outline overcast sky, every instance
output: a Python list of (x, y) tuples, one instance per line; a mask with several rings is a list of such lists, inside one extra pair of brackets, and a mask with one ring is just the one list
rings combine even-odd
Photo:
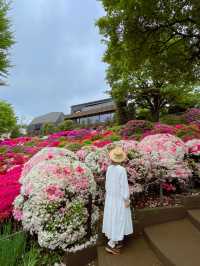
[(61, 111), (68, 114), (71, 105), (93, 100), (97, 100), (102, 98), (106, 98), (105, 65), (101, 60), (105, 48), (101, 43), (101, 37), (98, 32), (98, 28), (94, 25), (97, 18), (103, 15), (103, 10), (99, 1), (95, 0), (18, 0), (13, 2), (10, 14), (15, 34), (16, 43), (11, 52), (11, 62), (14, 66), (10, 71), (10, 75), (8, 79), (9, 87), (0, 87), (0, 98), (9, 101), (14, 107), (18, 116), (24, 116), (28, 119), (53, 111)]

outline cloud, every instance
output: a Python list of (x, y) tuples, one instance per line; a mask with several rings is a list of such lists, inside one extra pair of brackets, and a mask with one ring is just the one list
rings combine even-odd
[(14, 66), (11, 70), (9, 78), (9, 87), (0, 87), (0, 98), (7, 100), (14, 105), (17, 114), (29, 117), (34, 117), (52, 111), (59, 111), (68, 112), (71, 105), (87, 101), (99, 99), (107, 97), (104, 92), (106, 91), (105, 74), (105, 65), (100, 61), (105, 48), (101, 43), (98, 31), (94, 24), (96, 19), (103, 15), (103, 10), (98, 1), (90, 0), (79, 0), (75, 1), (59, 0), (32, 0), (26, 1), (14, 1), (10, 14), (17, 41), (11, 52), (11, 59)]

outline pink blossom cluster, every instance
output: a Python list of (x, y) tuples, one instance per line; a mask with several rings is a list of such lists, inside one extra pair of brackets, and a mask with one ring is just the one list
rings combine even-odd
[(191, 140), (190, 140), (186, 142), (186, 147), (187, 145), (190, 154), (196, 155), (200, 155), (200, 139), (193, 139)]
[(0, 220), (1, 220), (10, 216), (12, 212), (12, 203), (17, 195), (19, 194), (20, 190), (20, 185), (18, 181), (20, 177), (22, 169), (22, 168), (21, 164), (20, 166), (16, 166), (11, 169), (6, 172), (8, 173), (1, 175), (0, 173), (0, 189), (1, 187), (0, 194)]

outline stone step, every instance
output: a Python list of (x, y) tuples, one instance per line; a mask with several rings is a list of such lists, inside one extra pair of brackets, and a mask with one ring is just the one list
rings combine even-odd
[(131, 239), (127, 242), (120, 255), (111, 255), (106, 252), (104, 246), (98, 247), (98, 266), (134, 266), (132, 265), (139, 266), (163, 266), (157, 257), (153, 252), (149, 246), (146, 240), (142, 237), (141, 237), (137, 239)]
[(164, 265), (169, 266), (200, 266), (200, 231), (191, 223), (189, 219), (185, 218), (180, 220), (147, 227), (144, 230), (145, 235), (149, 241), (152, 248), (157, 255), (163, 263)]
[(196, 209), (192, 210), (188, 210), (188, 216), (193, 225), (196, 226), (199, 231), (200, 229), (200, 209)]

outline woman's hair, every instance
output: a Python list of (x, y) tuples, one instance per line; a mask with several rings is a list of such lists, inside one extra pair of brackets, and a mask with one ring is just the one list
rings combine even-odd
[(111, 161), (111, 164), (114, 165), (121, 165), (121, 163), (117, 162)]

